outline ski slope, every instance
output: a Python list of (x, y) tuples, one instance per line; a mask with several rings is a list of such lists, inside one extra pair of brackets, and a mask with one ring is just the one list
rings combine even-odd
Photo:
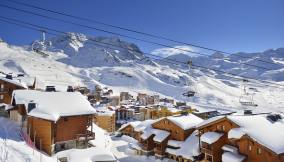
[[(106, 86), (114, 90), (115, 95), (118, 95), (120, 91), (128, 91), (135, 96), (140, 92), (151, 94), (158, 94), (162, 97), (169, 97), (181, 101), (189, 102), (219, 109), (228, 109), (236, 111), (247, 109), (239, 103), (239, 97), (243, 93), (242, 86), (242, 82), (211, 71), (209, 74), (196, 69), (192, 72), (192, 76), (189, 76), (187, 68), (148, 59), (145, 58), (137, 46), (123, 41), (116, 38), (95, 38), (101, 41), (113, 43), (122, 47), (115, 50), (90, 44), (87, 37), (75, 35), (72, 41), (61, 38), (51, 38), (52, 45), (44, 52), (50, 56), (44, 57), (26, 47), (13, 46), (4, 42), (0, 43), (0, 70), (9, 73), (23, 73), (27, 75), (36, 77), (38, 88), (43, 88), (48, 85), (55, 85), (58, 90), (65, 91), (68, 85), (77, 86), (86, 86), (92, 89), (98, 84), (102, 86)], [(283, 112), (284, 92), (283, 88), (282, 88), (251, 83), (247, 86), (258, 89), (254, 96), (254, 100), (259, 106), (253, 109), (260, 112)], [(238, 64), (239, 60), (229, 62), (212, 56), (211, 58), (206, 58), (206, 62), (216, 67), (220, 64), (219, 68), (234, 72), (242, 70), (241, 73), (250, 74), (253, 69)], [(270, 54), (271, 59), (278, 64), (275, 70), (259, 72), (263, 78), (272, 78), (280, 84), (283, 83), (283, 59), (280, 54), (274, 55)], [(191, 85), (197, 92), (196, 96), (192, 98), (184, 97), (182, 94), (188, 90), (187, 82), (190, 81)], [(200, 63), (204, 58), (195, 57), (195, 62)], [(126, 51), (125, 48), (134, 48), (137, 52)], [(180, 55), (176, 58), (185, 60), (184, 56)], [(169, 56), (174, 60), (176, 56)], [(284, 52), (280, 48), (279, 52)], [(264, 58), (268, 59), (266, 54)], [(251, 62), (253, 60), (245, 60)]]

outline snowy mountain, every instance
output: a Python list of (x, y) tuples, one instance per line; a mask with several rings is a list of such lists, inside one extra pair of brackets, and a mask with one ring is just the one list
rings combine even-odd
[[(214, 69), (220, 70), (247, 77), (252, 77), (265, 80), (284, 81), (284, 48), (275, 49), (275, 50), (271, 49), (263, 52), (255, 53), (239, 53), (231, 55), (226, 56), (223, 54), (215, 53), (207, 57), (205, 56), (195, 57), (191, 57), (185, 54), (180, 54), (169, 56), (164, 60), (173, 60), (181, 62), (185, 62), (185, 60), (192, 60), (193, 64), (200, 66), (207, 67)], [(165, 62), (164, 63), (162, 59), (161, 64), (169, 65), (174, 67), (178, 66), (170, 63)], [(223, 74), (217, 73), (217, 77), (222, 77)], [(182, 68), (187, 68), (186, 65), (183, 65)], [(179, 64), (178, 67), (182, 67)]]
[[(159, 94), (163, 97), (171, 97), (178, 100), (190, 102), (197, 106), (216, 107), (214, 108), (241, 110), (246, 108), (239, 103), (239, 97), (243, 93), (241, 80), (235, 80), (212, 71), (204, 71), (199, 69), (195, 69), (189, 73), (188, 67), (164, 62), (163, 60), (155, 61), (145, 57), (137, 45), (123, 41), (115, 37), (91, 37), (75, 33), (69, 34), (46, 39), (44, 55), (34, 52), (29, 48), (10, 45), (4, 42), (0, 42), (0, 69), (5, 72), (20, 73), (37, 77), (38, 86), (42, 88), (47, 85), (55, 85), (58, 90), (65, 91), (68, 85), (79, 86), (87, 86), (92, 89), (98, 84), (112, 88), (117, 95), (120, 91), (129, 91), (135, 95), (139, 92), (145, 92), (151, 94)], [(251, 54), (241, 53), (238, 54), (251, 57), (274, 62), (278, 65), (267, 65), (254, 59), (245, 58), (238, 58), (235, 56), (226, 56), (217, 53), (208, 57), (192, 57), (182, 54), (170, 56), (168, 59), (183, 61), (192, 59), (194, 64), (200, 65), (248, 76), (277, 81), (280, 83), (284, 80), (283, 74), (284, 68), (284, 56), (283, 48), (273, 50), (269, 50), (264, 52)], [(249, 83), (249, 86), (254, 88), (258, 91), (254, 96), (255, 102), (259, 105), (257, 109), (258, 110), (283, 112), (282, 107), (284, 100), (284, 88), (271, 87), (267, 87), (257, 84)], [(188, 91), (188, 85), (198, 93), (192, 98), (188, 98), (182, 95), (184, 92)], [(259, 69), (245, 65), (239, 63), (243, 62), (273, 69), (271, 70)]]
[(110, 66), (129, 65), (135, 61), (141, 60), (144, 56), (138, 47), (134, 44), (123, 41), (116, 37), (90, 37), (82, 34), (74, 33), (68, 33), (68, 35), (63, 35), (51, 38), (47, 40), (48, 44), (46, 50), (54, 52), (58, 52), (66, 54), (65, 56), (57, 60), (64, 63), (77, 67), (88, 68), (96, 66), (96, 67), (101, 66)]

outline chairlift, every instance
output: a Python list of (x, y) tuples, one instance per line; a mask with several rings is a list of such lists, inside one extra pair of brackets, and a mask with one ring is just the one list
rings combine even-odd
[(46, 50), (46, 45), (51, 45), (48, 43), (46, 43), (45, 36), (45, 31), (42, 31), (42, 40), (37, 40), (32, 43), (32, 50), (37, 53), (45, 57), (50, 56), (44, 52), (42, 52)]
[[(193, 86), (193, 82), (190, 87), (189, 80), (186, 84), (188, 87), (189, 85), (189, 90), (181, 95), (188, 97), (192, 97), (195, 96), (196, 92), (194, 87)], [(192, 60), (189, 60), (187, 63), (189, 67), (189, 76), (193, 76), (191, 75), (192, 65), (193, 65)]]
[[(244, 79), (243, 82), (243, 89), (244, 93), (239, 97), (239, 103), (244, 106), (256, 107), (259, 106), (255, 103), (253, 98), (255, 93), (249, 93), (247, 90), (246, 83), (248, 83), (248, 80)], [(249, 89), (251, 89), (250, 87)]]
[(253, 94), (246, 93), (248, 94), (242, 94), (244, 95), (240, 96), (239, 101), (240, 104), (244, 106), (247, 106), (255, 107), (259, 106), (255, 103), (254, 102), (253, 98)]

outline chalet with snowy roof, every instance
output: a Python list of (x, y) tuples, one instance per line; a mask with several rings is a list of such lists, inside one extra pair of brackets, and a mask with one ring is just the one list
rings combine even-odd
[(138, 132), (135, 131), (135, 129), (138, 125), (142, 123), (141, 121), (132, 121), (134, 122), (130, 122), (122, 125), (118, 131), (122, 133), (124, 135), (126, 135), (134, 138), (136, 139), (140, 138), (138, 136)]
[(164, 118), (159, 119), (149, 127), (143, 131), (143, 133), (141, 136), (141, 142), (146, 149), (148, 151), (149, 151), (153, 150), (156, 156), (160, 157), (164, 157), (166, 154), (165, 150), (166, 152), (167, 147), (174, 148), (176, 148), (176, 145), (170, 145), (174, 143), (179, 143), (184, 142), (186, 138), (192, 134), (195, 129), (195, 126), (203, 121), (202, 119), (192, 114), (187, 114), (189, 115), (184, 115), (172, 116)]
[(268, 114), (270, 115), (234, 115), (219, 117), (215, 117), (210, 119), (199, 125), (197, 129), (199, 130), (201, 148), (201, 152), (205, 154), (205, 160), (212, 162), (217, 162), (221, 161), (226, 162), (273, 162), (280, 162), (284, 161), (284, 130), (284, 121), (280, 115)]
[(14, 77), (10, 74), (8, 74), (4, 77), (1, 77), (0, 75), (0, 103), (10, 104), (11, 103), (12, 95), (13, 91), (17, 89), (34, 89), (35, 87), (35, 78), (28, 78), (21, 75), (16, 77)]
[(66, 149), (85, 146), (88, 140), (94, 138), (94, 134), (88, 131), (87, 128), (92, 125), (92, 118), (96, 111), (82, 94), (78, 92), (46, 92), (30, 90), (15, 90), (13, 93), (12, 105), (15, 107), (9, 110), (10, 118), (15, 121), (21, 123), (23, 129), (23, 133), (28, 135), (38, 148), (50, 155), (56, 152)]

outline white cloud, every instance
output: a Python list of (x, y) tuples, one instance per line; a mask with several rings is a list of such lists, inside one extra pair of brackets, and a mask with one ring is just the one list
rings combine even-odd
[(152, 51), (151, 54), (158, 55), (156, 56), (166, 57), (177, 54), (187, 54), (193, 56), (196, 54), (189, 53), (191, 52), (189, 51), (196, 52), (196, 49), (192, 48), (194, 47), (186, 46), (174, 46), (174, 48), (159, 48)]

